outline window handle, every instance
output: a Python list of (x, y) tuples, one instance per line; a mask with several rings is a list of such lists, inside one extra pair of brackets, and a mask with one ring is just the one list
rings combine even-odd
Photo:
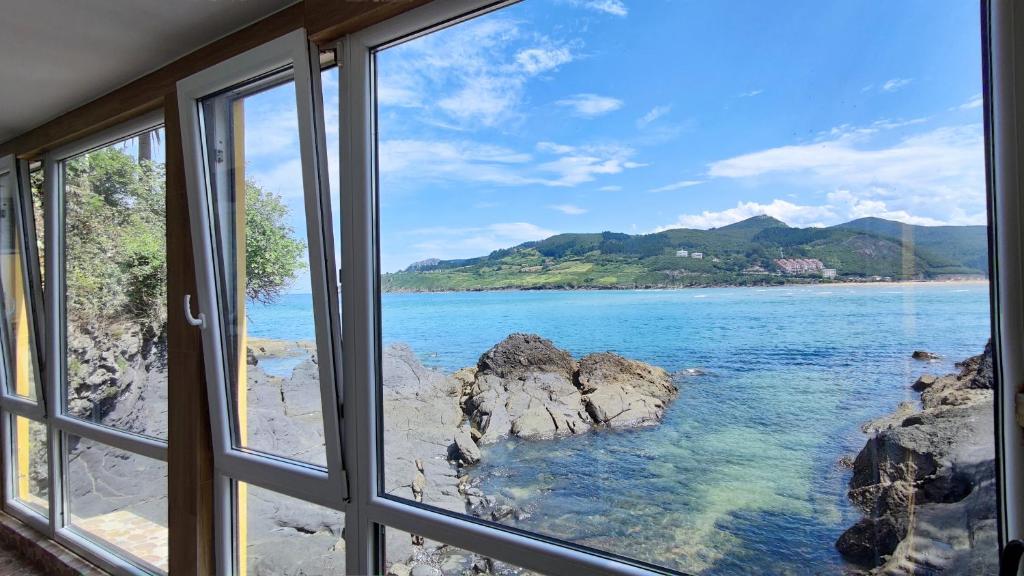
[(192, 315), (191, 308), (191, 295), (187, 293), (184, 297), (184, 309), (185, 317), (188, 323), (193, 326), (197, 326), (201, 329), (205, 329), (205, 316), (201, 311), (198, 315), (198, 317)]
[(1020, 540), (1012, 540), (1005, 545), (1002, 553), (1000, 573), (1003, 576), (1016, 576), (1019, 570), (1021, 559), (1024, 554), (1024, 543)]

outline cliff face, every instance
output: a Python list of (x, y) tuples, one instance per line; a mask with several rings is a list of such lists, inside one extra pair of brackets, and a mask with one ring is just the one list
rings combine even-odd
[(835, 545), (845, 557), (867, 568), (871, 574), (929, 574), (943, 572), (959, 574), (988, 574), (997, 572), (997, 521), (994, 456), (993, 382), (991, 348), (987, 345), (984, 353), (958, 364), (959, 372), (939, 377), (923, 375), (913, 386), (921, 395), (921, 410), (913, 410), (904, 405), (897, 413), (864, 425), (871, 436), (854, 461), (849, 496), (865, 516), (841, 536)]

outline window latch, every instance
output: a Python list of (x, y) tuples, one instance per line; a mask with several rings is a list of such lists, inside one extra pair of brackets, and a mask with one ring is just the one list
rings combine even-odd
[(205, 316), (201, 311), (198, 315), (198, 317), (192, 315), (191, 306), (191, 295), (187, 293), (184, 297), (184, 312), (187, 322), (192, 326), (200, 327), (200, 329), (205, 329)]

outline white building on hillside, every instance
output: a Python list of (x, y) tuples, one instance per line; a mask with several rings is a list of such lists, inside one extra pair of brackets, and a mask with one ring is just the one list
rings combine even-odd
[(682, 257), (684, 258), (689, 256), (689, 251), (685, 249), (681, 249), (676, 251), (676, 256), (678, 257)]
[(703, 253), (699, 252), (694, 252), (690, 255), (692, 259), (699, 259), (697, 260), (703, 259)]

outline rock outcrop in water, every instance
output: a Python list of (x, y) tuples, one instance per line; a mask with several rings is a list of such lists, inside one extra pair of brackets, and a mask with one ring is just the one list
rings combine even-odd
[(840, 536), (835, 546), (846, 558), (869, 568), (870, 574), (989, 574), (997, 572), (997, 518), (995, 491), (992, 358), (990, 344), (983, 353), (958, 364), (959, 372), (939, 377), (923, 376), (913, 385), (921, 394), (921, 411), (902, 404), (897, 413), (867, 424), (864, 429), (873, 434), (854, 461), (849, 497), (864, 513), (864, 517)]
[(511, 335), (482, 355), (470, 380), (466, 378), (464, 409), (481, 443), (490, 443), (511, 436), (529, 439), (542, 439), (583, 433), (596, 426), (624, 428), (652, 425), (660, 421), (666, 403), (679, 393), (666, 371), (610, 352), (591, 354), (576, 362), (570, 354), (537, 335), (516, 333)]
[[(500, 497), (484, 494), (465, 471), (485, 457), (479, 446), (509, 437), (537, 440), (579, 434), (601, 428), (626, 428), (654, 425), (660, 421), (666, 404), (679, 393), (665, 370), (607, 352), (588, 355), (578, 361), (539, 335), (513, 334), (483, 354), (476, 365), (449, 375), (423, 366), (408, 345), (392, 345), (383, 350), (384, 398), (385, 490), (391, 494), (450, 510), (495, 520), (518, 517), (526, 512), (509, 507)], [(439, 558), (429, 544), (415, 538), (387, 538), (388, 557), (418, 559), (439, 566), (443, 563), (462, 566), (465, 570), (442, 570), (446, 573), (474, 573), (474, 564), (485, 563), (490, 574), (520, 574), (524, 572), (486, 559), (449, 550)]]

